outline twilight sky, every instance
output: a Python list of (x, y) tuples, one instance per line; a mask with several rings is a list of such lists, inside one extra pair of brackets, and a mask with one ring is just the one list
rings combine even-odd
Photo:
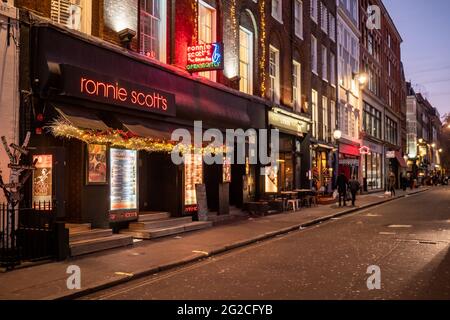
[(403, 39), (402, 50), (402, 57), (406, 74), (406, 80), (412, 82), (416, 89), (425, 94), (434, 107), (438, 109), (441, 115), (450, 112), (450, 21), (449, 17), (450, 11), (450, 0), (383, 0)]

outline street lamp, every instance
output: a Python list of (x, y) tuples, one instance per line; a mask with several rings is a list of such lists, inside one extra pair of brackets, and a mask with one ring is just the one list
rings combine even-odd
[(341, 139), (342, 135), (342, 132), (339, 130), (335, 130), (333, 134), (334, 139), (337, 140)]
[(440, 153), (444, 152), (443, 151), (443, 149), (441, 148), (437, 151)]
[(424, 140), (421, 138), (417, 141), (421, 144), (421, 142), (422, 144)]
[(431, 145), (432, 148), (435, 148), (436, 146), (435, 142), (434, 144), (433, 142)]

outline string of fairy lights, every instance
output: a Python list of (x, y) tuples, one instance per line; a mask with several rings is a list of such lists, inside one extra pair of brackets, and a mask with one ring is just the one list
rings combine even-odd
[(198, 19), (199, 15), (198, 8), (198, 0), (192, 0), (191, 4), (191, 8), (194, 14), (193, 17), (194, 28), (192, 38), (192, 42), (193, 44), (197, 44), (198, 42)]
[(189, 153), (200, 154), (217, 154), (226, 152), (226, 146), (214, 147), (209, 145), (204, 147), (196, 147), (192, 145), (182, 144), (178, 142), (139, 136), (127, 131), (113, 129), (103, 130), (81, 129), (61, 119), (56, 119), (48, 128), (55, 137), (70, 139), (77, 139), (88, 144), (95, 144), (108, 145), (112, 147), (141, 151), (146, 151), (150, 153), (160, 152), (161, 153), (168, 153), (175, 151), (184, 154)]
[(235, 71), (237, 76), (239, 73), (239, 53), (237, 44), (239, 43), (238, 32), (239, 27), (238, 25), (238, 21), (236, 13), (236, 0), (231, 0), (230, 10), (231, 26), (231, 30), (233, 30), (233, 41), (231, 41), (233, 55), (236, 62), (236, 67), (237, 67)]
[(261, 96), (264, 97), (265, 95), (266, 87), (265, 82), (266, 84), (266, 68), (265, 70), (266, 64), (266, 25), (265, 2), (267, 1), (259, 1), (260, 21), (260, 36), (261, 54), (259, 63), (261, 80), (260, 91), (261, 89)]

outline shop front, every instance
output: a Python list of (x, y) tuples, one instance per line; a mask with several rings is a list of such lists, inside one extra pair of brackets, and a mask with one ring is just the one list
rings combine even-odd
[(333, 167), (334, 161), (333, 159), (334, 155), (333, 148), (329, 146), (325, 145), (317, 144), (312, 144), (312, 162), (311, 166), (312, 174), (312, 184), (315, 190), (319, 191), (322, 194), (329, 194), (333, 192), (333, 181), (334, 171)]
[[(231, 199), (231, 194), (240, 194), (243, 199), (246, 164), (235, 165), (228, 161), (223, 164), (205, 165), (201, 154), (212, 150), (202, 140), (203, 131), (200, 131), (200, 146), (194, 143), (195, 132), (194, 121), (202, 121), (203, 129), (216, 128), (224, 133), (226, 129), (265, 128), (266, 106), (259, 99), (243, 95), (217, 84), (206, 84), (173, 67), (156, 64), (145, 58), (125, 53), (118, 47), (69, 34), (58, 27), (44, 22), (38, 22), (31, 27), (30, 37), (32, 66), (29, 76), (32, 81), (35, 94), (33, 105), (24, 105), (23, 108), (32, 108), (31, 125), (22, 127), (22, 133), (32, 131), (31, 145), (35, 148), (34, 155), (42, 158), (43, 163), (51, 162), (52, 172), (59, 172), (53, 178), (53, 191), (46, 195), (61, 204), (58, 215), (66, 221), (77, 223), (90, 223), (95, 227), (107, 227), (115, 223), (120, 224), (136, 220), (140, 212), (169, 212), (171, 216), (196, 215), (198, 207), (197, 185), (205, 184), (208, 209), (213, 211)], [(171, 157), (171, 152), (179, 141), (172, 141), (172, 133), (177, 129), (183, 129), (193, 140), (183, 142), (184, 163), (178, 164)], [(44, 190), (35, 188), (27, 193), (31, 198), (44, 194)], [(222, 197), (221, 188), (227, 184), (226, 200)], [(224, 152), (219, 148), (213, 152)]]
[(402, 178), (406, 178), (407, 176), (408, 165), (405, 159), (402, 155), (400, 151), (391, 148), (387, 148), (385, 153), (386, 165), (387, 172), (386, 173), (386, 184), (391, 173), (394, 174), (396, 183), (396, 188), (401, 188)]
[(382, 190), (384, 188), (383, 159), (383, 149), (382, 145), (374, 143), (370, 141), (364, 140), (363, 145), (367, 148), (361, 154), (361, 169), (363, 182), (362, 186), (364, 192), (373, 192)]
[(349, 180), (353, 177), (360, 181), (360, 157), (361, 159), (360, 147), (352, 144), (347, 144), (343, 142), (340, 142), (339, 147), (339, 161), (338, 174), (343, 173)]
[(266, 173), (264, 177), (264, 193), (276, 193), (284, 191), (290, 191), (303, 188), (309, 188), (309, 154), (309, 140), (307, 136), (309, 129), (309, 119), (281, 108), (273, 108), (269, 111), (268, 118), (270, 127), (279, 130), (279, 155), (275, 166), (270, 166), (266, 167)]

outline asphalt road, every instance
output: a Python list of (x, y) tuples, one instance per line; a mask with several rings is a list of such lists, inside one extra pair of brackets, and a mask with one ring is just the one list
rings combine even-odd
[[(182, 268), (131, 282), (87, 296), (85, 299), (176, 299), (182, 300), (199, 299), (280, 299), (284, 300), (305, 299), (450, 299), (450, 187), (439, 187), (423, 193), (398, 200), (300, 231), (295, 232), (211, 258)], [(369, 290), (367, 286), (367, 268), (372, 265), (379, 266), (381, 288)]]

